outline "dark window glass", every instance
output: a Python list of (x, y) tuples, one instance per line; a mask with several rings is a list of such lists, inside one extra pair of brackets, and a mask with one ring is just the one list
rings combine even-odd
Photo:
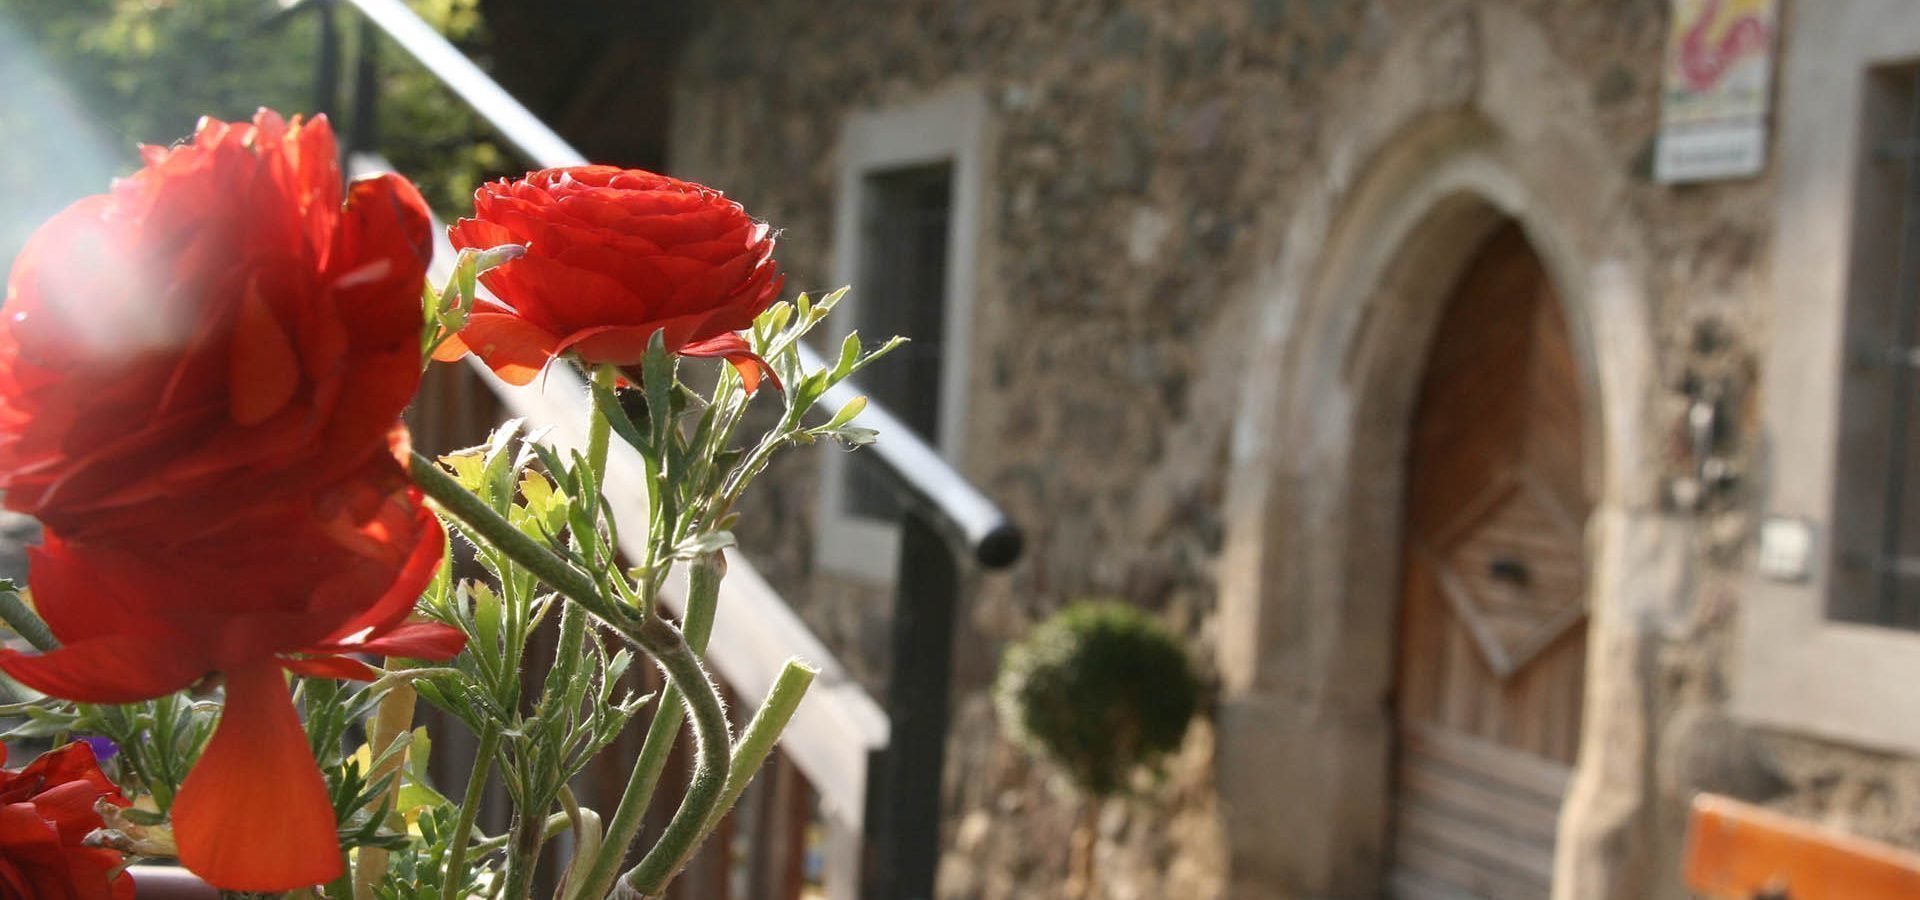
[(1920, 334), (1916, 333), (1916, 313), (1920, 306), (1920, 180), (1920, 65), (1899, 65), (1869, 70), (1865, 92), (1846, 319), (1847, 355), (1841, 405), (1833, 542), (1836, 556), (1829, 612), (1836, 619), (1920, 630), (1920, 455)]
[[(945, 346), (944, 326), (952, 191), (952, 165), (945, 163), (873, 172), (864, 179), (855, 323), (864, 339), (874, 343), (899, 334), (911, 340), (862, 373), (863, 387), (872, 399), (891, 410), (928, 443), (939, 442), (940, 392)], [(846, 509), (854, 515), (892, 521), (900, 511), (880, 472), (865, 454), (851, 453), (846, 478)]]

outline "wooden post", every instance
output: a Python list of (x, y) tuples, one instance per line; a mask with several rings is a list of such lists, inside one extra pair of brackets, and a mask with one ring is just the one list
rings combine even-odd
[(960, 569), (951, 547), (924, 515), (910, 507), (903, 519), (894, 610), (891, 672), (886, 703), (892, 726), (889, 746), (870, 766), (866, 827), (867, 839), (865, 900), (932, 900), (940, 850), (942, 776), (947, 735), (953, 628), (959, 590)]

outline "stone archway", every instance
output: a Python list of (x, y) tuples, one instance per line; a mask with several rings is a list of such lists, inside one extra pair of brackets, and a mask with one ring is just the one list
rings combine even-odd
[[(1665, 562), (1681, 545), (1651, 508), (1652, 476), (1639, 465), (1652, 370), (1648, 312), (1638, 283), (1642, 257), (1628, 221), (1614, 215), (1621, 178), (1582, 146), (1577, 103), (1543, 121), (1508, 121), (1565, 98), (1511, 99), (1553, 88), (1540, 53), (1501, 54), (1533, 68), (1506, 72), (1492, 59), (1476, 63), (1466, 86), (1418, 69), (1419, 48), (1410, 48), (1411, 71), (1376, 79), (1377, 105), (1355, 105), (1354, 137), (1325, 151), (1328, 182), (1307, 191), (1296, 208), (1257, 334), (1233, 444), (1228, 543), (1221, 565), (1223, 698), (1219, 722), (1218, 768), (1235, 897), (1377, 897), (1387, 852), (1391, 723), (1387, 706), (1393, 663), (1404, 454), (1415, 386), (1444, 298), (1474, 248), (1502, 221), (1518, 222), (1561, 295), (1588, 394), (1590, 479), (1596, 504), (1588, 529), (1591, 625), (1584, 732), (1575, 779), (1561, 819), (1554, 894), (1563, 898), (1623, 898), (1643, 895), (1648, 833), (1646, 688), (1635, 670), (1649, 640), (1634, 614), (1643, 599), (1679, 591), (1679, 568)], [(1546, 42), (1515, 14), (1465, 18), (1463, 46), (1544, 47)], [(1592, 165), (1590, 178), (1569, 182), (1557, 170)]]

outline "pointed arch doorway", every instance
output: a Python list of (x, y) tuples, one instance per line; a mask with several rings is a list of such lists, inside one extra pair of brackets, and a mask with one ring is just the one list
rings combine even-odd
[(1429, 345), (1407, 445), (1400, 619), (1393, 693), (1396, 743), (1392, 790), (1391, 895), (1400, 900), (1536, 900), (1550, 895), (1556, 827), (1579, 745), (1586, 656), (1586, 520), (1593, 505), (1587, 474), (1583, 383), (1559, 297), (1521, 229), (1510, 222), (1492, 231), (1460, 275)]

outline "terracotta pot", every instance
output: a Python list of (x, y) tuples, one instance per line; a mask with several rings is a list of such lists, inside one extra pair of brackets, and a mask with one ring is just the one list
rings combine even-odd
[(184, 869), (161, 866), (134, 866), (129, 869), (135, 880), (137, 900), (220, 900), (218, 891)]

